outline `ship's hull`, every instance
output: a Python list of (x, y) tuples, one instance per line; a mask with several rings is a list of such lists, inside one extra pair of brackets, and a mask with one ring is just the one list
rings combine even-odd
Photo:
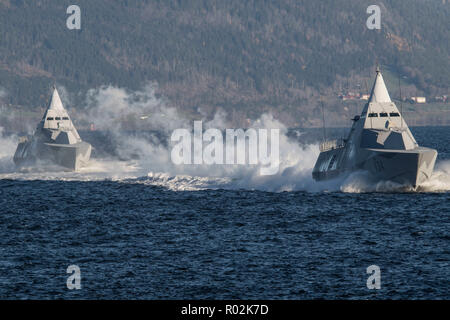
[(437, 156), (437, 151), (433, 149), (420, 147), (410, 150), (404, 150), (400, 151), (396, 150), (386, 150), (368, 149), (372, 152), (372, 156), (369, 161), (364, 161), (362, 168), (370, 172), (375, 177), (381, 180), (390, 180), (405, 185), (409, 185), (415, 187), (421, 184), (431, 177)]
[(73, 144), (58, 144), (41, 142), (32, 139), (30, 140), (20, 142), (17, 148), (13, 159), (17, 166), (31, 165), (35, 164), (37, 160), (47, 161), (75, 171), (87, 164), (90, 158), (92, 148), (90, 144), (83, 141)]
[(431, 177), (437, 156), (437, 151), (433, 149), (420, 147), (410, 150), (368, 149), (359, 148), (359, 155), (355, 162), (345, 159), (345, 148), (331, 150), (323, 152), (320, 154), (313, 172), (313, 178), (318, 181), (329, 180), (354, 171), (363, 170), (368, 171), (375, 180), (393, 181), (403, 185), (417, 187)]
[(312, 175), (314, 180), (319, 181), (334, 179), (343, 174), (350, 171), (349, 167), (345, 168), (339, 165), (339, 162), (343, 155), (343, 148), (342, 148), (325, 151), (320, 153), (313, 170)]
[(407, 125), (405, 120), (396, 106), (391, 100), (380, 71), (377, 68), (377, 75), (370, 96), (361, 113), (353, 118), (353, 123), (349, 133), (345, 139), (323, 141), (320, 145), (321, 152), (312, 173), (315, 180), (324, 180), (334, 178), (346, 173), (362, 170), (370, 173), (374, 180), (387, 180), (397, 182), (402, 185), (417, 187), (431, 177), (437, 156), (436, 150), (419, 146)]

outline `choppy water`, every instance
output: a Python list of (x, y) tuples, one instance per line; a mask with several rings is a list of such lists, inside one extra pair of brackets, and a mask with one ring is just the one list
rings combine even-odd
[[(77, 173), (38, 171), (14, 172), (7, 159), (8, 152), (2, 149), (0, 186), (0, 298), (155, 299), (159, 298), (176, 299), (294, 299), (317, 298), (441, 299), (450, 297), (450, 232), (450, 147), (448, 143), (450, 128), (414, 128), (413, 133), (420, 144), (436, 148), (439, 154), (435, 177), (419, 192), (399, 192), (396, 186), (388, 182), (372, 185), (360, 174), (328, 184), (317, 184), (311, 180), (311, 169), (318, 151), (313, 136), (301, 135), (306, 144), (296, 150), (299, 159), (293, 168), (285, 167), (277, 176), (259, 179), (251, 171), (241, 170), (220, 173), (199, 169), (192, 174), (182, 174), (163, 169), (164, 161), (150, 163), (142, 160), (130, 159), (126, 161), (93, 159), (91, 166)], [(368, 265), (378, 265), (381, 270), (381, 290), (369, 290), (366, 286)], [(81, 270), (81, 290), (68, 290), (66, 267), (77, 264)]]

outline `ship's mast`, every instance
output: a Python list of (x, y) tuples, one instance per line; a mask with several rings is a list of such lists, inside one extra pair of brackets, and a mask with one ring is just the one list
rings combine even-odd
[(401, 88), (400, 73), (398, 77), (399, 85), (399, 92), (400, 98), (399, 96), (400, 102), (400, 109), (401, 117), (400, 115), (401, 121), (401, 129), (403, 126), (403, 114), (402, 105), (403, 107), (402, 101), (403, 103), (402, 99)]
[[(365, 85), (366, 93), (370, 95), (369, 89), (368, 88), (367, 79), (365, 79)], [(370, 111), (370, 107), (368, 107), (367, 114), (366, 116), (369, 117)], [(371, 130), (373, 128), (372, 119), (372, 117), (370, 117)]]
[(325, 143), (326, 139), (326, 132), (325, 119), (324, 108), (323, 99), (320, 99), (322, 109), (323, 123), (323, 140)]

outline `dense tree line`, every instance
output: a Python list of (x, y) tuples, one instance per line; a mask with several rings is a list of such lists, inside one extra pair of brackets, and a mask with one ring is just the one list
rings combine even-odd
[(188, 112), (194, 112), (200, 107), (211, 112), (222, 107), (237, 118), (252, 117), (268, 109), (280, 114), (288, 112), (287, 119), (294, 115), (302, 122), (312, 119), (320, 96), (326, 96), (328, 103), (332, 103), (337, 91), (355, 85), (355, 75), (371, 81), (370, 71), (377, 62), (425, 94), (432, 94), (447, 91), (450, 83), (450, 21), (450, 4), (441, 0), (381, 1), (382, 15), (382, 30), (367, 30), (366, 25), (368, 0), (248, 0), (244, 1), (196, 0), (116, 0), (76, 1), (82, 11), (82, 30), (67, 30), (66, 25), (66, 9), (73, 1), (40, 0), (36, 1), (0, 0), (0, 86), (8, 91), (7, 102), (32, 107), (41, 104), (51, 83), (56, 82), (76, 93), (105, 84), (111, 84), (136, 89), (148, 81), (158, 82), (161, 91), (172, 103)]

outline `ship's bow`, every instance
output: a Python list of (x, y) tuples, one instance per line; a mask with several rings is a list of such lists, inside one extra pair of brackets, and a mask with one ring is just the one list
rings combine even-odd
[(366, 168), (376, 176), (379, 176), (381, 179), (394, 181), (406, 185), (410, 185), (414, 187), (418, 186), (430, 178), (432, 174), (437, 156), (437, 151), (433, 149), (421, 147), (410, 150), (401, 151), (395, 150), (372, 150), (374, 155), (370, 161), (366, 163)]

